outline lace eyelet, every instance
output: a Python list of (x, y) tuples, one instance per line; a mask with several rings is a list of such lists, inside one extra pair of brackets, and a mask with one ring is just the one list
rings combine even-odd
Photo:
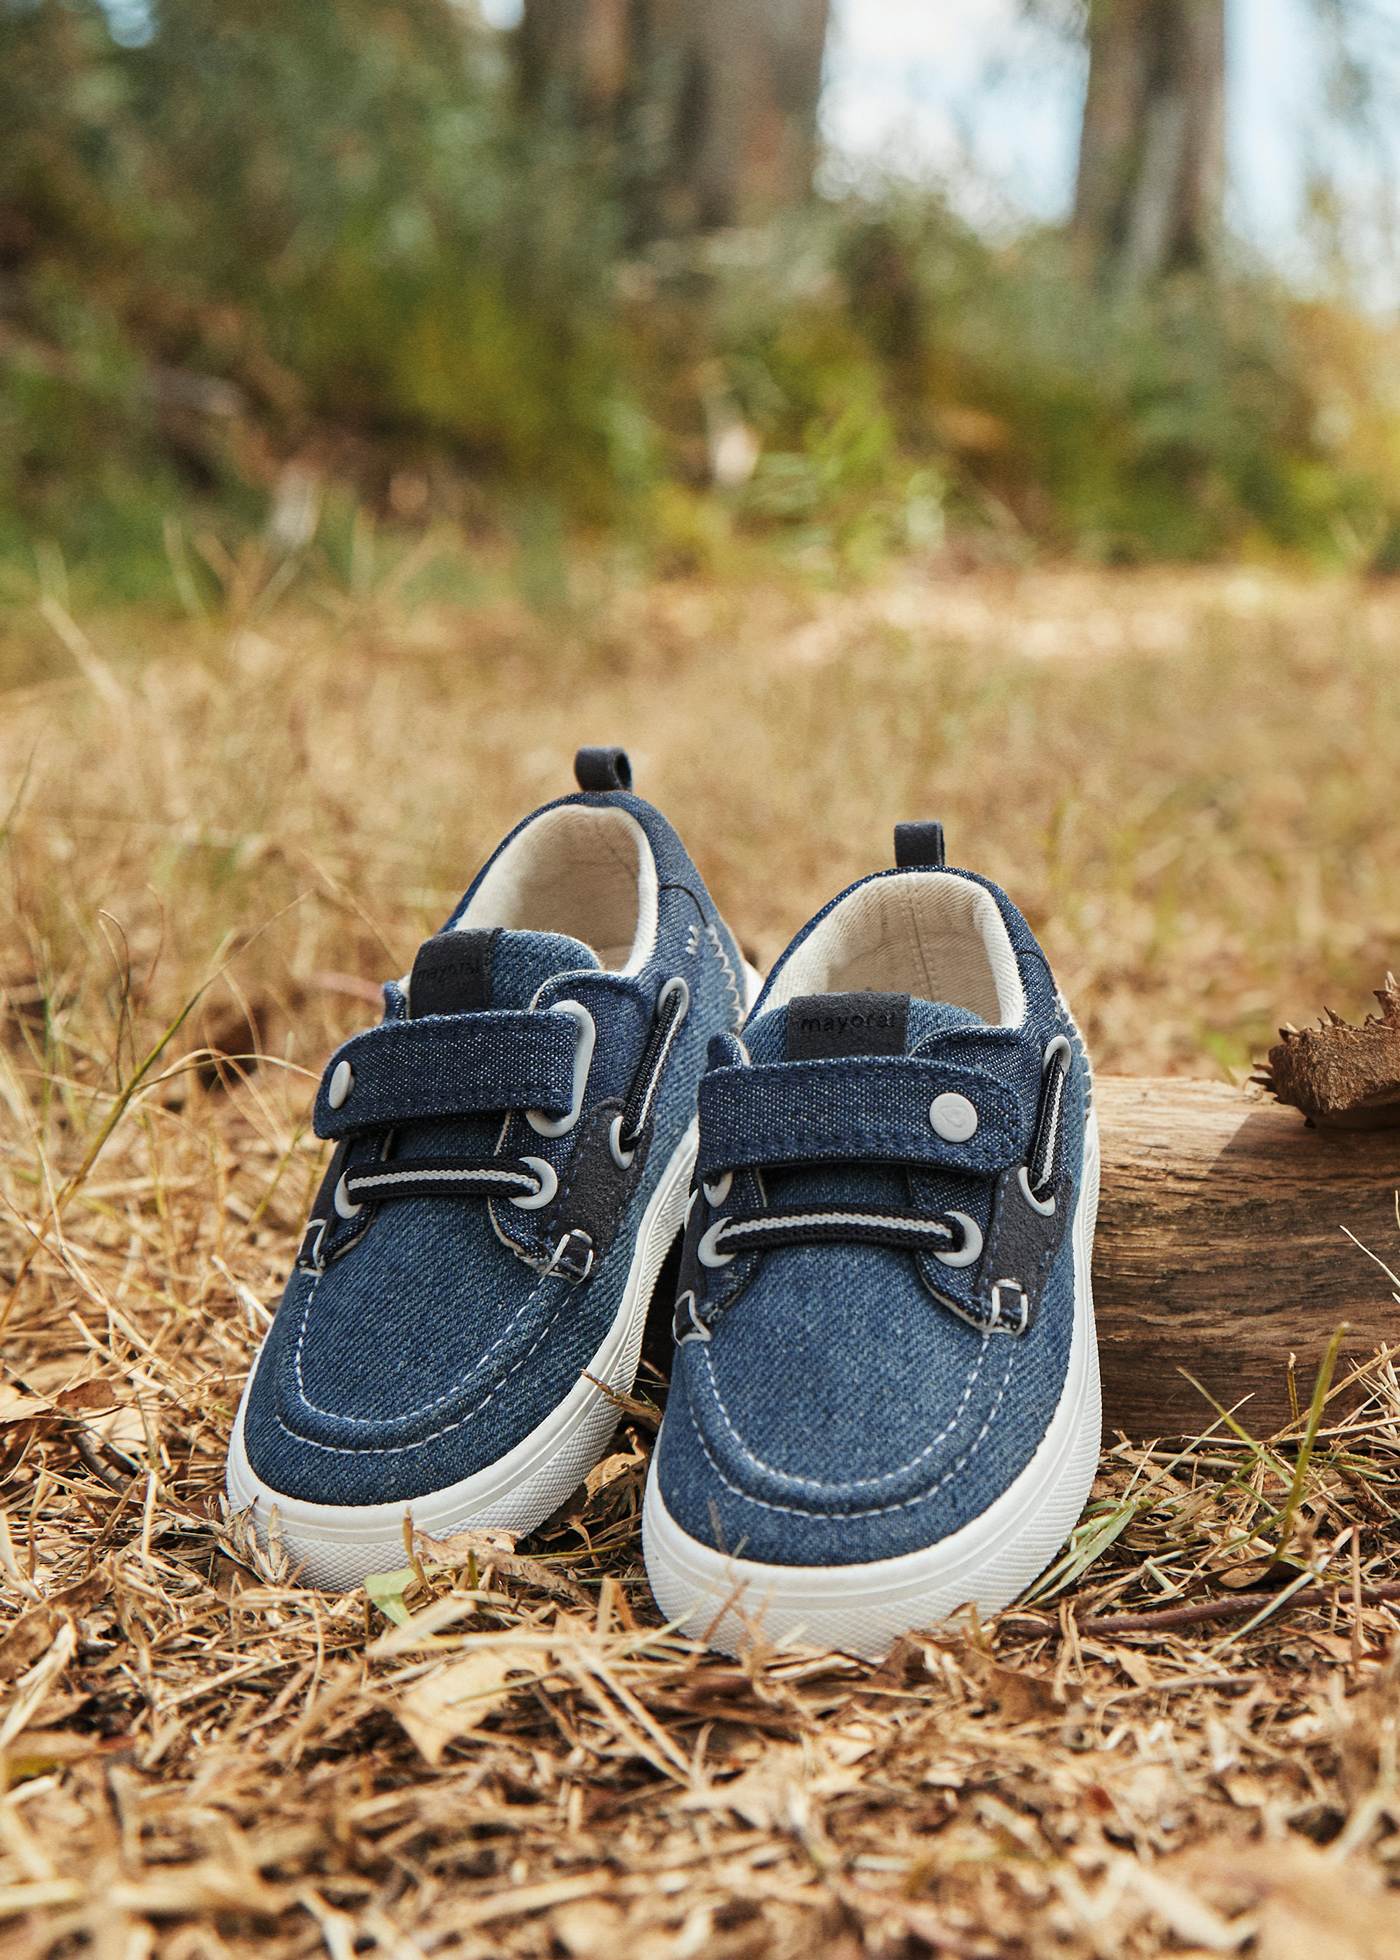
[(727, 1266), (738, 1255), (722, 1253), (717, 1248), (719, 1234), (724, 1230), (726, 1221), (722, 1219), (712, 1224), (702, 1236), (697, 1247), (697, 1257), (701, 1265), (711, 1269)]
[(657, 995), (657, 1013), (674, 997), (679, 997), (681, 1004), (677, 1018), (678, 1023), (684, 1020), (689, 1011), (691, 997), (688, 983), (682, 975), (675, 975), (664, 983)]
[(608, 1130), (610, 1152), (615, 1163), (621, 1170), (629, 1169), (635, 1160), (636, 1148), (624, 1149), (621, 1139), (622, 1113), (614, 1117)]
[[(1064, 1102), (1073, 1062), (1073, 1050), (1067, 1037), (1059, 1034), (1048, 1043), (1042, 1056), (1042, 1094), (1031, 1158), (1037, 1172), (1040, 1189), (1044, 1188), (1059, 1159), (1060, 1133), (1063, 1121)], [(1036, 1195), (1030, 1183), (1030, 1165), (1019, 1167), (1018, 1177), (1023, 1196), (1034, 1211), (1043, 1216), (1053, 1215), (1056, 1201), (1053, 1193), (1048, 1201)], [(1052, 1072), (1059, 1065), (1059, 1074), (1051, 1085)], [(1054, 1101), (1047, 1104), (1046, 1095), (1053, 1089)]]
[(528, 1210), (542, 1208), (551, 1202), (558, 1190), (558, 1178), (554, 1169), (546, 1160), (536, 1157), (521, 1157), (520, 1162), (539, 1178), (539, 1189), (532, 1195), (510, 1197), (509, 1202), (517, 1208)]
[(1035, 1212), (1043, 1216), (1052, 1216), (1056, 1210), (1057, 1200), (1053, 1194), (1048, 1200), (1038, 1199), (1031, 1189), (1027, 1167), (1023, 1165), (1018, 1167), (1017, 1178), (1024, 1199)]
[(591, 1014), (582, 1004), (571, 1000), (563, 1000), (553, 1004), (547, 1011), (563, 1014), (576, 1021), (581, 1030), (574, 1059), (571, 1108), (563, 1117), (549, 1117), (536, 1110), (526, 1110), (526, 1121), (539, 1135), (557, 1137), (568, 1133), (578, 1124), (596, 1040), (596, 1025)]
[(959, 1211), (949, 1211), (945, 1215), (955, 1221), (963, 1230), (963, 1244), (956, 1252), (935, 1252), (933, 1256), (947, 1267), (955, 1269), (965, 1268), (975, 1264), (981, 1255), (983, 1247), (983, 1234), (976, 1221), (967, 1214)]
[(334, 1194), (334, 1209), (341, 1218), (348, 1220), (358, 1216), (363, 1208), (362, 1204), (352, 1201), (349, 1196), (347, 1185), (347, 1173), (343, 1172), (336, 1184)]
[(327, 1103), (331, 1109), (340, 1109), (348, 1099), (354, 1085), (354, 1076), (353, 1069), (348, 1059), (342, 1058), (336, 1064), (332, 1072), (327, 1089)]
[(702, 1188), (707, 1204), (714, 1209), (719, 1209), (725, 1202), (733, 1185), (733, 1172), (726, 1172), (713, 1182), (702, 1182)]

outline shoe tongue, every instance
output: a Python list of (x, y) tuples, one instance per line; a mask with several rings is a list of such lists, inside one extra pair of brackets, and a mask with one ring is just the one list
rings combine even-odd
[(908, 1053), (926, 1053), (936, 1036), (987, 1032), (988, 1024), (973, 1012), (946, 1004), (914, 1000), (910, 1004)]
[(541, 985), (558, 974), (600, 969), (598, 956), (581, 941), (561, 934), (520, 930), (449, 929), (425, 941), (416, 957), (409, 985), (410, 1017), (528, 1007)]
[(930, 1002), (900, 994), (860, 992), (796, 997), (785, 1006), (771, 1009), (744, 1030), (744, 1041), (754, 1062), (790, 1061), (905, 1054), (921, 1051), (936, 1037), (985, 1030), (986, 1025), (976, 1014), (947, 1004)]
[(497, 1008), (526, 1008), (544, 983), (560, 974), (600, 970), (601, 963), (591, 948), (575, 938), (555, 933), (503, 930), (496, 935), (491, 964), (491, 1006)]

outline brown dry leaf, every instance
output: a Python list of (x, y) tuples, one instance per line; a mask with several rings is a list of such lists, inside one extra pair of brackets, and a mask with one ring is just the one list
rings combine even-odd
[(537, 1655), (526, 1657), (507, 1648), (482, 1647), (458, 1661), (437, 1668), (415, 1683), (394, 1706), (394, 1713), (427, 1762), (436, 1768), (449, 1744), (476, 1729), (484, 1719), (508, 1700), (512, 1691), (508, 1684), (512, 1676), (524, 1673), (533, 1677), (539, 1672)]
[(4, 1748), (30, 1724), (54, 1683), (72, 1659), (76, 1646), (76, 1630), (71, 1620), (64, 1619), (59, 1625), (49, 1649), (16, 1683), (13, 1696), (0, 1712), (0, 1749)]
[(762, 1830), (788, 1829), (819, 1798), (825, 1800), (860, 1787), (862, 1778), (858, 1769), (826, 1760), (813, 1761), (801, 1747), (774, 1745), (740, 1775), (693, 1790), (681, 1799), (680, 1808), (686, 1812), (729, 1813)]
[(584, 1483), (587, 1497), (595, 1496), (602, 1490), (641, 1464), (644, 1460), (638, 1452), (624, 1453), (619, 1452), (607, 1456), (588, 1473)]
[(118, 1405), (119, 1397), (112, 1383), (92, 1378), (74, 1384), (60, 1391), (54, 1398), (55, 1407), (70, 1414), (112, 1409)]
[(982, 1696), (1005, 1721), (1013, 1723), (1032, 1722), (1064, 1715), (1064, 1707), (1057, 1694), (1055, 1684), (1051, 1676), (1024, 1669), (1007, 1667), (980, 1655), (965, 1669), (977, 1683)]
[(146, 1426), (139, 1407), (127, 1403), (111, 1406), (104, 1412), (92, 1416), (84, 1426), (90, 1434), (129, 1458), (142, 1459), (145, 1453), (147, 1438)]
[(728, 1812), (760, 1830), (775, 1830), (790, 1813), (794, 1792), (800, 1787), (801, 1751), (797, 1750), (774, 1750), (766, 1758), (735, 1776), (688, 1793), (681, 1806), (688, 1811)]
[(54, 1405), (46, 1399), (25, 1393), (8, 1381), (0, 1381), (0, 1426), (34, 1419), (51, 1411)]
[(1260, 1560), (1231, 1566), (1219, 1571), (1218, 1582), (1226, 1590), (1241, 1591), (1257, 1588), (1266, 1581), (1273, 1569), (1271, 1561)]
[(126, 1746), (122, 1738), (105, 1738), (66, 1729), (34, 1729), (31, 1725), (5, 1749), (1, 1776), (14, 1784), (93, 1755), (121, 1750)]
[(444, 1566), (464, 1567), (473, 1559), (480, 1570), (513, 1553), (518, 1534), (502, 1529), (480, 1528), (436, 1538), (425, 1532), (416, 1533), (416, 1543), (425, 1560)]
[(49, 1652), (65, 1617), (56, 1607), (44, 1606), (32, 1609), (11, 1624), (0, 1644), (0, 1682), (8, 1682), (23, 1672), (41, 1656)]
[(1125, 1646), (1114, 1646), (1113, 1651), (1115, 1662), (1131, 1682), (1140, 1687), (1153, 1686), (1159, 1678), (1158, 1670), (1147, 1655)]

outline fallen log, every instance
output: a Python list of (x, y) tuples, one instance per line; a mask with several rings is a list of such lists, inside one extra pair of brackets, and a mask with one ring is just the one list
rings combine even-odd
[(1400, 1130), (1312, 1128), (1297, 1111), (1253, 1091), (1187, 1078), (1099, 1077), (1096, 1085), (1103, 1149), (1102, 1194), (1093, 1274), (1103, 1377), (1106, 1439), (1120, 1429), (1134, 1440), (1196, 1434), (1216, 1415), (1187, 1374), (1238, 1416), (1254, 1436), (1266, 1437), (1294, 1416), (1288, 1376), (1305, 1411), (1329, 1340), (1347, 1322), (1341, 1361), (1366, 1359), (1382, 1344), (1400, 1342), (1400, 1288), (1377, 1261), (1400, 1274)]

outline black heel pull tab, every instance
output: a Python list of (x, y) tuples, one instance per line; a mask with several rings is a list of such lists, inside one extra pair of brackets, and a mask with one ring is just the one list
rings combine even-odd
[(601, 793), (630, 790), (632, 786), (632, 771), (629, 756), (623, 748), (614, 746), (582, 746), (576, 753), (574, 766), (576, 779), (581, 790)]
[(936, 820), (896, 823), (894, 837), (896, 866), (900, 869), (944, 869), (946, 862), (943, 825)]

